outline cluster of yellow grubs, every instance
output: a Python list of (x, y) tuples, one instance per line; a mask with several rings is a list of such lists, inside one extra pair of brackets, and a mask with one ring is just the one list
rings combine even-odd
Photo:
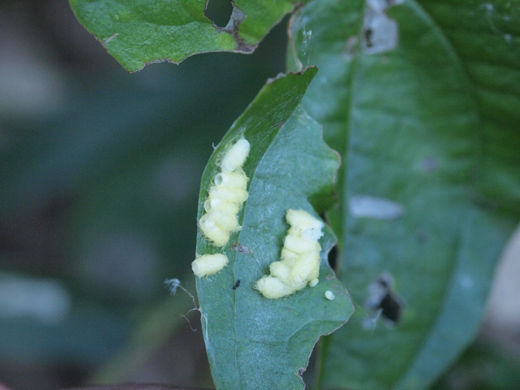
[(280, 260), (270, 264), (270, 275), (262, 277), (256, 284), (256, 288), (267, 298), (274, 299), (284, 297), (304, 288), (308, 285), (312, 287), (318, 284), (321, 245), (317, 242), (322, 235), (323, 223), (305, 211), (289, 209), (286, 214), (286, 219), (290, 226), (288, 233), (285, 237)]
[[(266, 275), (256, 282), (255, 288), (267, 298), (274, 299), (287, 296), (307, 286), (313, 287), (318, 283), (321, 247), (318, 241), (322, 234), (323, 223), (305, 211), (289, 209), (286, 214), (286, 219), (290, 226), (289, 230), (285, 238), (280, 260), (273, 262), (270, 266), (270, 275)], [(242, 168), (249, 154), (250, 144), (245, 138), (241, 138), (227, 151), (219, 164), (220, 172), (214, 177), (214, 183), (210, 188), (208, 197), (204, 204), (205, 213), (199, 220), (199, 228), (206, 238), (218, 247), (224, 247), (228, 242), (232, 233), (240, 229), (237, 214), (248, 197), (247, 186), (248, 178)], [(200, 255), (192, 264), (192, 268), (196, 276), (203, 277), (214, 274), (226, 266), (228, 262), (227, 256), (223, 254)]]

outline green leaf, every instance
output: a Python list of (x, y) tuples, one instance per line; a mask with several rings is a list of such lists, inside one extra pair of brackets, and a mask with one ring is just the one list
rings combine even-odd
[(140, 70), (149, 63), (165, 61), (178, 63), (193, 54), (216, 51), (229, 51), (247, 53), (252, 52), (268, 31), (282, 19), (284, 15), (292, 10), (296, 1), (292, 0), (276, 1), (272, 0), (266, 1), (237, 0), (233, 2), (233, 10), (228, 24), (224, 27), (217, 27), (205, 14), (206, 0), (159, 0), (155, 1), (135, 0), (118, 1), (114, 0), (69, 0), (77, 18), (89, 32), (93, 34), (124, 68), (130, 71)]
[(436, 382), (432, 389), (437, 390), (516, 390), (520, 381), (519, 358), (507, 352), (497, 344), (493, 344), (485, 340), (478, 340), (468, 348), (457, 362), (440, 380)]
[[(288, 228), (285, 219), (286, 209), (303, 209), (314, 214), (313, 207), (319, 212), (330, 203), (334, 177), (338, 164), (338, 156), (321, 140), (321, 127), (300, 108), (299, 103), (317, 69), (312, 68), (301, 74), (292, 74), (269, 81), (245, 112), (235, 123), (214, 152), (203, 175), (198, 217), (202, 217), (204, 200), (218, 170), (216, 163), (229, 146), (243, 135), (251, 143), (251, 151), (243, 169), (249, 178), (248, 186), (249, 197), (238, 216), (243, 229), (233, 234), (228, 244), (222, 248), (215, 248), (199, 233), (197, 250), (198, 254), (225, 253), (229, 259), (229, 264), (219, 272), (206, 278), (197, 278), (197, 290), (199, 298), (204, 337), (215, 384), (218, 389), (293, 389), (304, 388), (300, 375), (306, 366), (313, 347), (320, 335), (330, 333), (346, 322), (353, 310), (348, 293), (335, 277), (327, 262), (327, 255), (335, 241), (331, 228), (326, 228), (320, 243), (323, 249), (319, 284), (312, 288), (308, 287), (290, 296), (279, 299), (267, 299), (254, 289), (255, 283), (267, 272), (269, 264), (279, 259), (283, 240)], [(232, 244), (239, 244), (248, 248), (247, 254), (232, 250)], [(334, 291), (337, 299), (330, 301), (323, 296), (326, 290)], [(237, 280), (241, 281), (239, 288), (232, 289)]]
[[(376, 10), (378, 2), (322, 0), (309, 3), (292, 21), (289, 68), (296, 71), (303, 64), (316, 64), (321, 70), (309, 89), (302, 103), (309, 114), (323, 125), (325, 140), (342, 155), (343, 165), (337, 186), (342, 205), (329, 214), (340, 240), (340, 276), (358, 308), (351, 321), (327, 340), (320, 378), (321, 388), (342, 389), (418, 389), (427, 387), (461, 352), (477, 332), (494, 265), (502, 246), (520, 217), (520, 139), (518, 128), (520, 120), (520, 4), (516, 1), (494, 1), (481, 5), (469, 0), (447, 1), (408, 1), (385, 10)], [(389, 327), (373, 318), (374, 328), (365, 329), (363, 324), (374, 315), (365, 305), (370, 283), (386, 272), (395, 280), (394, 291), (404, 302), (401, 322)], [(392, 26), (399, 28), (394, 42), (391, 38)]]

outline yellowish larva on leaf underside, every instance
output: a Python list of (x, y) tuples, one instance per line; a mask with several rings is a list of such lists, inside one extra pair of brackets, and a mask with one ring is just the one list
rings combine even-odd
[(199, 257), (192, 262), (192, 269), (195, 275), (199, 277), (203, 277), (211, 275), (219, 271), (227, 265), (228, 259), (226, 255), (222, 254), (210, 254), (206, 255), (203, 255)]
[(250, 144), (245, 138), (241, 138), (234, 144), (229, 149), (225, 154), (220, 162), (220, 171), (213, 180), (214, 184), (210, 187), (208, 197), (204, 204), (205, 214), (199, 219), (199, 227), (205, 237), (215, 245), (221, 247), (228, 243), (231, 233), (240, 229), (237, 214), (243, 203), (248, 197), (247, 186), (248, 178), (242, 169), (250, 150)]
[(228, 150), (220, 162), (220, 166), (223, 172), (232, 172), (237, 170), (241, 168), (245, 162), (250, 150), (250, 144), (245, 138), (241, 138)]
[(290, 226), (281, 253), (281, 260), (274, 262), (270, 265), (270, 275), (262, 277), (256, 284), (256, 289), (261, 292), (264, 297), (271, 299), (277, 299), (291, 294), (308, 286), (314, 287), (318, 283), (321, 245), (317, 242), (322, 235), (323, 222), (313, 217), (307, 212), (303, 210), (295, 210), (289, 209), (286, 214), (286, 219)]
[[(210, 187), (208, 197), (204, 203), (204, 213), (197, 223), (205, 237), (215, 245), (219, 247), (225, 246), (229, 241), (231, 233), (240, 229), (237, 214), (248, 196), (247, 187), (248, 177), (242, 169), (250, 150), (250, 145), (246, 138), (242, 138), (229, 148), (220, 162), (220, 171), (213, 179), (214, 184)], [(228, 264), (228, 258), (223, 254), (202, 255), (192, 262), (192, 269), (195, 275), (199, 277), (209, 276), (218, 272)]]

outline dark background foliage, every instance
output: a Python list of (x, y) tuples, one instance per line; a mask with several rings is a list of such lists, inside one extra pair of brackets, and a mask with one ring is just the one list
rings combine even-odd
[[(202, 171), (213, 147), (266, 81), (284, 69), (285, 34), (283, 25), (271, 33), (257, 52), (249, 56), (219, 53), (191, 57), (180, 65), (156, 64), (136, 74), (128, 74), (76, 20), (66, 1), (0, 2), (0, 295), (0, 381), (18, 389), (47, 389), (80, 384), (88, 378), (107, 383), (120, 381), (157, 382), (196, 386), (195, 374), (208, 384), (207, 364), (201, 337), (181, 315), (187, 314), (193, 328), (200, 328), (197, 315), (187, 313), (193, 306), (190, 296), (180, 293), (170, 298), (162, 281), (175, 276), (189, 285), (193, 278), (189, 269), (195, 250), (197, 198)], [(156, 360), (145, 358), (149, 350), (158, 350)]]

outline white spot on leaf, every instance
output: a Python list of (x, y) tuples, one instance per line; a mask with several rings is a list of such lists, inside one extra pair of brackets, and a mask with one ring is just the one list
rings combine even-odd
[(366, 10), (364, 22), (364, 29), (363, 49), (366, 54), (372, 54), (381, 53), (393, 50), (397, 47), (398, 39), (398, 26), (396, 21), (390, 19), (385, 13), (378, 13), (370, 10)]
[(349, 205), (351, 214), (355, 217), (361, 218), (361, 217), (378, 219), (381, 220), (394, 220), (399, 218), (403, 215), (405, 210), (403, 206), (396, 202), (383, 198), (364, 195), (354, 195), (350, 197)]
[(326, 299), (330, 300), (334, 300), (335, 299), (335, 295), (332, 291), (328, 290), (327, 290), (324, 295)]
[(367, 0), (367, 7), (364, 15), (363, 28), (362, 47), (365, 54), (373, 54), (386, 52), (395, 49), (398, 43), (398, 25), (396, 21), (390, 19), (386, 14), (386, 11), (390, 6), (402, 4), (404, 0)]

